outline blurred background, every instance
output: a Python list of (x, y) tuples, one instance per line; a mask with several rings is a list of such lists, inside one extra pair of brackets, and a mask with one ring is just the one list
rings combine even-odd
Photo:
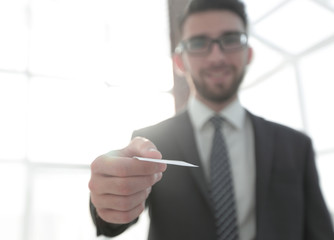
[[(88, 183), (90, 176), (89, 164), (98, 156), (110, 150), (122, 147), (127, 144), (134, 129), (150, 125), (169, 117), (185, 105), (187, 94), (185, 80), (174, 74), (171, 59), (171, 53), (179, 39), (176, 21), (185, 4), (186, 0), (131, 0), (125, 1), (93, 0), (0, 0), (0, 220), (0, 239), (17, 240), (86, 240), (97, 239), (88, 209), (89, 197)], [(334, 54), (334, 0), (245, 0), (250, 20), (250, 43), (255, 51), (255, 57), (243, 84), (240, 98), (244, 106), (254, 113), (302, 131), (311, 136), (314, 142), (322, 190), (332, 216), (334, 216), (334, 191), (332, 185), (334, 181), (334, 111), (334, 74), (333, 70)], [(148, 219), (146, 212), (138, 224), (118, 239), (146, 239)]]

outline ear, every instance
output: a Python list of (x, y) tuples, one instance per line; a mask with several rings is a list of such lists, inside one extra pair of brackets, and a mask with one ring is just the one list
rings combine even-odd
[(247, 65), (251, 63), (253, 59), (253, 49), (250, 45), (248, 48), (248, 54)]
[(184, 63), (183, 62), (182, 55), (180, 54), (174, 53), (172, 58), (173, 60), (174, 68), (178, 74), (183, 75), (185, 71)]

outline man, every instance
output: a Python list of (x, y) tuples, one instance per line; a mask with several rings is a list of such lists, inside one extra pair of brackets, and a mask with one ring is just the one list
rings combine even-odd
[[(177, 48), (174, 62), (187, 78), (192, 88), (192, 95), (187, 109), (176, 116), (154, 126), (134, 132), (134, 138), (127, 147), (98, 157), (91, 165), (92, 176), (89, 185), (91, 192), (91, 213), (97, 228), (97, 235), (116, 236), (135, 223), (147, 204), (149, 208), (150, 220), (149, 239), (162, 240), (190, 239), (195, 240), (219, 239), (264, 240), (334, 240), (332, 224), (320, 190), (315, 165), (311, 141), (307, 136), (294, 130), (265, 120), (250, 113), (240, 105), (237, 93), (247, 67), (252, 57), (252, 50), (247, 43), (247, 20), (243, 4), (236, 0), (195, 0), (190, 3), (181, 22), (182, 40)], [(133, 156), (156, 158), (176, 159), (196, 164), (200, 168), (190, 168), (161, 164), (136, 160)], [(225, 167), (214, 167), (214, 157), (210, 157), (216, 146), (213, 136), (220, 139), (219, 150), (227, 148), (221, 158)], [(218, 201), (218, 205), (229, 204), (217, 218), (219, 209), (216, 205), (215, 188), (223, 185), (228, 182), (228, 190), (219, 190), (220, 197), (227, 200), (223, 203)], [(223, 120), (222, 129), (216, 131), (210, 120), (212, 116), (220, 116)], [(225, 176), (224, 184), (220, 183), (213, 187), (215, 179), (211, 176)]]

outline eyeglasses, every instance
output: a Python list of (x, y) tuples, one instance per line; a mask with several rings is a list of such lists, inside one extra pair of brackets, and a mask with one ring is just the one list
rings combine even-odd
[(206, 36), (197, 36), (180, 42), (175, 51), (177, 53), (187, 52), (188, 54), (195, 55), (203, 56), (209, 54), (211, 51), (213, 44), (216, 43), (219, 45), (221, 51), (229, 53), (234, 52), (243, 48), (247, 45), (248, 39), (247, 34), (240, 32), (230, 32), (224, 34), (218, 38), (214, 39), (210, 38)]

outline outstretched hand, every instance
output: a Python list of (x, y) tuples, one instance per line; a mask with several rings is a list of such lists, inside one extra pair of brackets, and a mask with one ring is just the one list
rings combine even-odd
[(151, 158), (161, 159), (162, 155), (156, 148), (152, 142), (144, 138), (136, 137), (130, 142), (128, 146), (120, 150), (112, 151), (95, 159), (91, 165), (91, 178), (89, 182), (89, 188), (91, 192), (91, 200), (96, 209), (97, 213), (104, 221), (117, 224), (123, 224), (131, 222), (139, 216), (143, 211), (145, 207), (145, 202), (151, 191), (152, 186), (162, 179), (162, 174), (167, 168), (167, 164), (140, 161), (131, 157), (136, 156)]

